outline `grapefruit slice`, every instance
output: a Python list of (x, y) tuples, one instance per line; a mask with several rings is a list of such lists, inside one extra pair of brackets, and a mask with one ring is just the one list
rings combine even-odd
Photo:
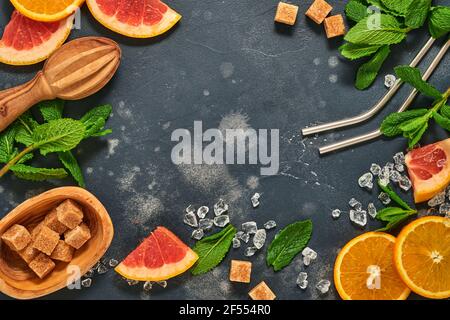
[(31, 19), (36, 21), (49, 22), (54, 22), (59, 21), (71, 15), (83, 4), (84, 0), (11, 0), (12, 3), (17, 10), (22, 14)]
[(413, 184), (414, 196), (415, 203), (426, 201), (432, 198), (438, 193), (445, 189), (445, 188), (450, 182), (450, 138), (445, 140), (410, 151), (406, 156), (405, 159), (409, 175)]
[(29, 19), (17, 11), (14, 11), (10, 21), (5, 28), (0, 44), (0, 62), (12, 65), (31, 65), (42, 61), (46, 59), (57, 49), (63, 44), (69, 35), (74, 22), (74, 16), (71, 16), (61, 21), (55, 22), (40, 22)]
[(404, 300), (409, 296), (410, 292), (409, 288), (403, 283), (397, 271), (393, 259), (396, 238), (389, 234), (380, 232), (367, 232), (355, 238), (345, 245), (338, 255), (335, 263), (334, 272), (334, 278), (335, 286), (341, 298), (345, 300)]
[(183, 273), (193, 266), (198, 259), (198, 255), (185, 244), (175, 235), (170, 231), (164, 227), (158, 227), (133, 251), (115, 268), (116, 272), (128, 279), (140, 281), (160, 281), (169, 279)]
[(87, 0), (87, 4), (91, 12), (96, 19), (107, 28), (118, 33), (129, 37), (138, 38), (147, 38), (157, 36), (164, 33), (170, 29), (181, 19), (180, 15), (165, 4), (159, 0), (136, 0), (132, 1), (110, 0)]

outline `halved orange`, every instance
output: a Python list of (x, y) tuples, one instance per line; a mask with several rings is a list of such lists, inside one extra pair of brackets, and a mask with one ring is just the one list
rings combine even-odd
[(105, 27), (113, 31), (126, 36), (136, 38), (148, 38), (160, 35), (172, 28), (181, 18), (179, 14), (170, 8), (164, 3), (159, 0), (136, 0), (132, 1), (110, 0), (87, 0), (87, 4), (93, 16)]
[(428, 216), (416, 220), (409, 224), (402, 230), (397, 239), (394, 256), (396, 266), (400, 276), (408, 287), (414, 292), (422, 296), (435, 299), (444, 299), (450, 297), (450, 219), (436, 216)]
[(412, 150), (406, 155), (405, 159), (409, 175), (413, 185), (415, 203), (423, 202), (430, 199), (444, 189), (450, 182), (450, 138), (445, 140), (419, 148)]
[(11, 0), (12, 3), (17, 10), (22, 14), (27, 17), (36, 21), (51, 22), (58, 21), (63, 19), (71, 15), (83, 4), (85, 0)]
[[(334, 278), (335, 286), (341, 298), (345, 300), (404, 300), (409, 296), (410, 290), (402, 281), (397, 272), (393, 261), (393, 257), (395, 242), (395, 237), (387, 233), (375, 232), (367, 232), (353, 239), (343, 247), (336, 260), (334, 270)], [(377, 273), (375, 278), (373, 273)]]

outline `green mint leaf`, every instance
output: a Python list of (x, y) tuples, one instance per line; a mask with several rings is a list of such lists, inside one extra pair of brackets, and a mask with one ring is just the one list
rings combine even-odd
[(37, 105), (39, 109), (44, 120), (47, 122), (54, 120), (61, 119), (63, 114), (64, 106), (64, 101), (59, 99), (57, 99), (53, 100), (45, 101), (41, 102)]
[(355, 83), (356, 89), (363, 90), (369, 87), (375, 80), (378, 73), (384, 62), (390, 53), (390, 47), (386, 45), (381, 47), (369, 61), (361, 65), (358, 70)]
[(402, 208), (394, 207), (387, 207), (380, 210), (378, 212), (376, 218), (377, 220), (385, 222), (388, 222), (400, 216), (402, 216), (409, 211)]
[(403, 16), (407, 13), (408, 9), (411, 4), (413, 0), (381, 0), (381, 1), (385, 7), (402, 15)]
[(33, 153), (28, 153), (24, 155), (17, 163), (18, 164), (23, 164), (33, 159), (34, 157)]
[(355, 22), (358, 22), (368, 16), (367, 7), (363, 4), (360, 2), (356, 0), (350, 0), (347, 4), (345, 8), (345, 13), (348, 19), (349, 19)]
[(441, 115), (449, 119), (450, 119), (450, 107), (449, 105), (446, 105), (442, 106), (440, 111)]
[(17, 129), (16, 137), (15, 138), (16, 142), (20, 143), (26, 146), (30, 146), (33, 142), (32, 138), (32, 134), (35, 128), (39, 126), (39, 122), (35, 121), (30, 111), (27, 111), (27, 112), (21, 115), (15, 123), (16, 123)]
[(278, 271), (290, 264), (297, 254), (305, 248), (311, 238), (312, 230), (312, 220), (305, 220), (293, 223), (281, 230), (275, 237), (268, 249), (266, 260), (268, 266), (273, 266), (274, 270)]
[(361, 20), (353, 27), (349, 31), (344, 38), (346, 41), (357, 44), (380, 45), (386, 45), (399, 43), (405, 39), (407, 30), (402, 28), (400, 24), (395, 17), (381, 13), (380, 18), (380, 26), (376, 28), (372, 26), (370, 19), (372, 19), (371, 15)]
[(33, 167), (22, 164), (17, 164), (9, 168), (18, 178), (33, 181), (43, 181), (51, 179), (61, 179), (67, 177), (67, 173), (64, 169), (60, 168), (56, 169), (40, 168)]
[(400, 130), (408, 135), (409, 133), (413, 133), (417, 131), (419, 129), (427, 122), (428, 122), (428, 111), (427, 114), (424, 116), (416, 118), (406, 121), (399, 126)]
[(432, 8), (429, 18), (429, 31), (432, 37), (436, 38), (436, 39), (441, 37), (445, 35), (450, 32), (450, 7), (444, 6), (437, 6)]
[(400, 215), (392, 218), (387, 224), (385, 227), (377, 230), (379, 232), (384, 232), (389, 231), (395, 228), (405, 221), (412, 215), (411, 213), (409, 214), (405, 213), (404, 215)]
[(405, 24), (410, 27), (415, 29), (423, 26), (428, 16), (429, 11), (431, 6), (432, 0), (413, 0), (408, 8), (405, 19)]
[(88, 127), (86, 127), (85, 136), (85, 138), (87, 138), (91, 137), (99, 132), (104, 128), (105, 124), (105, 120), (102, 118), (98, 118), (96, 122), (92, 123), (93, 124)]
[(404, 65), (405, 66), (401, 66), (395, 67), (395, 72), (400, 79), (409, 84), (415, 88), (423, 94), (433, 98), (438, 99), (442, 98), (442, 94), (434, 87), (422, 79), (422, 77), (419, 69)]
[(408, 146), (409, 148), (413, 148), (420, 140), (428, 128), (428, 121), (427, 121), (420, 127), (415, 131), (409, 134), (406, 134), (405, 137), (407, 137), (409, 139)]
[(436, 112), (433, 112), (433, 119), (435, 120), (437, 124), (443, 128), (448, 131), (450, 131), (450, 118), (445, 117), (440, 114)]
[(371, 55), (380, 49), (380, 45), (370, 45), (360, 44), (346, 43), (339, 47), (340, 54), (349, 60), (353, 60), (361, 58), (367, 56)]
[(39, 148), (42, 155), (46, 155), (53, 152), (63, 152), (68, 151), (76, 147), (84, 137), (85, 131), (85, 127), (82, 122), (71, 119), (61, 119), (57, 120), (54, 120), (39, 126), (35, 129), (32, 136), (34, 147)]
[(106, 122), (110, 116), (112, 111), (112, 106), (108, 104), (96, 107), (87, 112), (80, 120), (82, 122), (88, 127), (97, 121), (98, 118), (103, 118)]
[(16, 133), (18, 128), (14, 125), (10, 125), (7, 129), (0, 133), (0, 163), (6, 163), (10, 161), (14, 156), (16, 153), (16, 149), (14, 146)]
[(236, 233), (236, 228), (231, 225), (229, 225), (221, 231), (208, 237), (204, 238), (196, 243), (193, 250), (198, 254), (199, 258), (194, 267), (192, 271), (191, 271), (193, 275), (199, 275), (207, 272), (216, 267), (223, 259), (228, 252), (230, 248), (234, 237)]
[(85, 183), (83, 174), (77, 160), (71, 151), (67, 151), (65, 152), (59, 152), (58, 155), (59, 159), (67, 170), (72, 176), (78, 184), (80, 187), (85, 188)]
[(105, 129), (107, 130), (100, 131), (96, 133), (91, 135), (91, 137), (100, 137), (108, 135), (112, 133), (113, 131), (110, 129)]
[(387, 186), (383, 186), (380, 182), (380, 180), (378, 180), (378, 184), (379, 186), (383, 191), (384, 192), (389, 195), (390, 198), (404, 209), (409, 211), (413, 210), (400, 196), (396, 194), (394, 190), (388, 185)]
[(404, 15), (397, 12), (386, 7), (382, 2), (382, 0), (367, 0), (368, 3), (378, 8), (383, 12), (388, 14), (400, 17), (403, 17)]
[(380, 128), (381, 132), (386, 136), (391, 137), (396, 136), (402, 134), (402, 130), (400, 129), (400, 125), (405, 122), (415, 118), (420, 117), (428, 113), (428, 109), (415, 109), (413, 110), (397, 113), (393, 113), (387, 116), (383, 121)]

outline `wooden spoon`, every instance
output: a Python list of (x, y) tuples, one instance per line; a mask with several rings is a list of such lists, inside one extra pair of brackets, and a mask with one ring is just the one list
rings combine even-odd
[(74, 40), (64, 45), (53, 54), (46, 62), (42, 70), (29, 82), (14, 88), (0, 91), (0, 132), (7, 128), (10, 124), (31, 107), (41, 101), (59, 98), (67, 100), (78, 100), (94, 94), (105, 86), (113, 76), (118, 68), (121, 58), (121, 50), (117, 43), (110, 39), (98, 37), (86, 37)]
[(75, 251), (73, 259), (70, 263), (57, 262), (55, 269), (44, 279), (39, 278), (22, 262), (20, 258), (5, 245), (0, 242), (0, 292), (17, 299), (31, 299), (44, 296), (59, 290), (67, 286), (68, 279), (80, 277), (93, 267), (101, 258), (109, 247), (112, 240), (114, 231), (110, 217), (104, 207), (96, 197), (84, 189), (76, 187), (64, 187), (51, 190), (28, 200), (19, 205), (0, 221), (0, 236), (14, 224), (20, 224), (28, 226), (39, 223), (49, 211), (66, 199), (72, 199), (82, 206), (84, 213), (84, 220), (89, 226), (91, 233), (91, 238), (80, 249)]

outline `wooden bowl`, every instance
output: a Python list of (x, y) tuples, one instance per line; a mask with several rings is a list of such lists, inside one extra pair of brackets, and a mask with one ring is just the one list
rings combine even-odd
[(43, 279), (38, 278), (18, 256), (15, 252), (11, 251), (7, 245), (0, 243), (0, 291), (11, 297), (19, 299), (31, 299), (44, 296), (66, 287), (69, 279), (78, 279), (93, 267), (105, 253), (111, 243), (114, 234), (112, 222), (105, 208), (97, 198), (86, 190), (76, 187), (61, 187), (49, 191), (23, 202), (0, 221), (0, 236), (14, 224), (31, 225), (40, 222), (49, 211), (66, 199), (72, 199), (82, 206), (84, 213), (84, 221), (89, 226), (92, 238), (78, 250), (76, 250), (73, 259), (70, 263), (59, 262), (55, 261), (56, 267), (48, 276)]

